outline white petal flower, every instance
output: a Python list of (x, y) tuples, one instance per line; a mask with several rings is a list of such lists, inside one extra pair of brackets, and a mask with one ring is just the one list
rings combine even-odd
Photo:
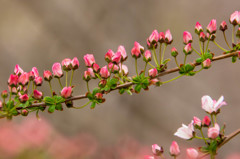
[(190, 139), (194, 136), (193, 135), (194, 130), (193, 121), (187, 126), (184, 124), (182, 124), (182, 127), (178, 128), (177, 132), (174, 134), (174, 135), (184, 139)]

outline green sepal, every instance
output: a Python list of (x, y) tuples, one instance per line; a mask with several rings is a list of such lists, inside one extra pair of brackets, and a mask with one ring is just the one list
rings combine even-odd
[(96, 105), (95, 101), (94, 103), (93, 101), (90, 107), (92, 109), (94, 109)]
[(62, 105), (63, 104), (60, 103), (56, 104), (55, 109), (58, 110), (62, 111), (63, 109)]
[(213, 56), (209, 51), (207, 52), (205, 52), (203, 58), (204, 56), (204, 60), (203, 61), (209, 58), (211, 61), (213, 57)]
[(167, 60), (166, 58), (163, 62), (164, 65), (168, 63), (168, 62), (172, 60), (168, 58)]
[(196, 60), (197, 61), (195, 62), (199, 64), (203, 62), (203, 59), (201, 58), (197, 58)]
[(134, 90), (138, 93), (141, 91), (142, 87), (142, 85), (141, 84), (137, 84), (134, 89), (136, 89)]
[(232, 56), (232, 63), (235, 63), (237, 60), (237, 56)]
[(46, 105), (51, 105), (55, 104), (55, 100), (51, 97), (47, 96), (46, 97), (45, 96), (43, 100)]
[(50, 113), (53, 113), (55, 109), (56, 106), (54, 105), (50, 105), (48, 109), (49, 114)]

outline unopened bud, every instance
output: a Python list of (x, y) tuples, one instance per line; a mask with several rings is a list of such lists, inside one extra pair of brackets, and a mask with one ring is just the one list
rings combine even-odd
[(152, 151), (154, 155), (159, 156), (164, 152), (163, 148), (157, 145), (158, 144), (153, 144), (152, 147)]
[(205, 34), (203, 33), (205, 32), (201, 32), (199, 36), (199, 40), (202, 42), (205, 42), (207, 39)]
[(228, 26), (227, 28), (227, 23), (224, 21), (222, 21), (221, 25), (220, 23), (220, 28), (219, 29), (224, 32), (226, 29), (227, 31)]
[(98, 85), (99, 85), (100, 88), (106, 87), (105, 86), (107, 82), (107, 81), (103, 79), (103, 80), (100, 81)]
[(174, 47), (171, 49), (171, 56), (176, 57), (177, 57), (178, 53), (177, 49)]
[(202, 67), (205, 69), (207, 69), (211, 67), (211, 60), (209, 58), (207, 59), (206, 60), (202, 62)]
[(7, 98), (8, 97), (8, 93), (7, 90), (5, 90), (1, 92), (2, 99), (3, 98)]
[(211, 121), (209, 117), (207, 116), (205, 116), (202, 121), (202, 125), (205, 127), (209, 127), (211, 123)]
[(23, 116), (27, 116), (29, 112), (27, 109), (22, 109), (21, 112), (22, 117)]

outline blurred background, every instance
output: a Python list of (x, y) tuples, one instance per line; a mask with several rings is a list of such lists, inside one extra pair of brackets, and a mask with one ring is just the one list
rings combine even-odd
[[(19, 64), (24, 71), (30, 71), (33, 66), (37, 67), (41, 75), (44, 69), (51, 69), (53, 62), (60, 62), (65, 58), (79, 57), (81, 67), (76, 71), (73, 83), (76, 87), (74, 91), (74, 95), (86, 93), (86, 83), (81, 80), (83, 73), (86, 69), (82, 57), (87, 53), (94, 54), (97, 63), (101, 66), (105, 65), (104, 56), (109, 48), (116, 52), (118, 45), (124, 45), (129, 56), (126, 63), (129, 67), (130, 76), (134, 74), (134, 68), (130, 65), (135, 61), (129, 54), (135, 40), (145, 47), (147, 38), (154, 29), (164, 32), (170, 28), (174, 41), (167, 49), (166, 57), (170, 57), (170, 50), (174, 45), (179, 51), (183, 49), (182, 34), (186, 30), (191, 32), (193, 36), (193, 46), (198, 49), (197, 37), (194, 33), (194, 28), (197, 21), (205, 28), (212, 18), (216, 18), (218, 26), (224, 19), (229, 26), (229, 17), (234, 11), (239, 10), (240, 2), (236, 0), (225, 0), (191, 1), (187, 0), (169, 1), (160, 0), (140, 1), (118, 0), (114, 1), (108, 0), (95, 1), (83, 0), (72, 0), (64, 1), (54, 0), (48, 1), (26, 0), (22, 1), (14, 0), (0, 0), (0, 86), (0, 90), (7, 89), (7, 81), (16, 64)], [(223, 94), (228, 105), (222, 109), (218, 119), (220, 124), (227, 123), (226, 134), (230, 133), (240, 127), (239, 84), (240, 77), (239, 70), (240, 66), (239, 62), (232, 64), (230, 58), (214, 63), (210, 70), (205, 70), (193, 77), (184, 77), (158, 88), (152, 88), (148, 91), (130, 96), (128, 94), (120, 95), (116, 92), (106, 95), (106, 102), (91, 110), (87, 108), (80, 110), (66, 109), (50, 114), (46, 112), (40, 114), (44, 121), (54, 130), (55, 138), (60, 134), (70, 140), (79, 135), (79, 143), (90, 143), (91, 151), (95, 148), (95, 153), (87, 158), (99, 158), (101, 152), (106, 152), (101, 158), (139, 158), (145, 154), (151, 154), (151, 145), (156, 143), (164, 147), (167, 152), (172, 141), (176, 140), (183, 147), (195, 147), (203, 143), (194, 140), (187, 142), (173, 135), (182, 123), (189, 124), (194, 115), (201, 119), (206, 115), (201, 108), (201, 97), (206, 94), (217, 100)], [(224, 158), (234, 152), (240, 152), (240, 135), (219, 150), (219, 157)], [(114, 153), (122, 149), (126, 149), (132, 153), (132, 157), (121, 156)], [(216, 41), (226, 49), (222, 34), (218, 30)], [(12, 124), (22, 126), (24, 117), (19, 116), (14, 119)], [(210, 48), (217, 56), (223, 52), (211, 43)], [(48, 84), (44, 84), (41, 90), (49, 94)], [(231, 28), (226, 31), (229, 42), (231, 38)], [(51, 143), (59, 141), (54, 148), (61, 144), (60, 140), (52, 139)], [(192, 57), (188, 58), (189, 62), (198, 57), (193, 53)], [(77, 101), (75, 105), (81, 105), (85, 101)], [(177, 74), (162, 78), (165, 80), (177, 75)], [(70, 158), (79, 158), (79, 154), (68, 157)], [(95, 88), (96, 83), (92, 82), (90, 88)], [(174, 62), (171, 61), (169, 67), (175, 67)], [(15, 141), (8, 140), (5, 144), (10, 144)], [(139, 63), (139, 68), (144, 68), (143, 63)], [(7, 126), (2, 120), (2, 129)], [(57, 85), (54, 85), (54, 89), (59, 91)], [(68, 146), (57, 153), (67, 150)], [(180, 54), (179, 61), (184, 60)], [(33, 132), (39, 133), (37, 127)], [(41, 158), (48, 158), (46, 155)]]

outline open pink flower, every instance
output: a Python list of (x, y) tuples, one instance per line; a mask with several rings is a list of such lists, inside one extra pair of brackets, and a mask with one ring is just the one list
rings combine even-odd
[(182, 127), (178, 128), (177, 132), (174, 134), (174, 135), (184, 139), (191, 139), (193, 136), (194, 129), (193, 125), (193, 121), (187, 126), (184, 124), (182, 124)]
[(218, 124), (216, 123), (215, 122), (215, 126), (210, 128), (208, 128), (208, 136), (209, 138), (214, 139), (219, 136), (220, 130), (220, 128)]
[(216, 19), (212, 19), (208, 25), (207, 27), (207, 31), (209, 34), (213, 34), (216, 33), (217, 28)]
[(183, 40), (184, 44), (187, 44), (192, 42), (192, 36), (190, 32), (186, 31), (184, 31), (183, 34)]
[(211, 114), (212, 113), (214, 112), (215, 114), (223, 105), (227, 105), (227, 104), (224, 100), (223, 102), (224, 98), (222, 95), (218, 100), (219, 101), (213, 100), (212, 99), (210, 96), (204, 95), (206, 96), (203, 96), (201, 100), (202, 104), (202, 108), (207, 112)]
[(59, 78), (61, 78), (63, 76), (62, 67), (61, 69), (61, 64), (59, 63), (54, 63), (52, 67), (52, 69), (54, 77)]
[(187, 157), (188, 155), (189, 159), (197, 159), (199, 154), (197, 150), (193, 148), (188, 148), (187, 150), (186, 148)]

